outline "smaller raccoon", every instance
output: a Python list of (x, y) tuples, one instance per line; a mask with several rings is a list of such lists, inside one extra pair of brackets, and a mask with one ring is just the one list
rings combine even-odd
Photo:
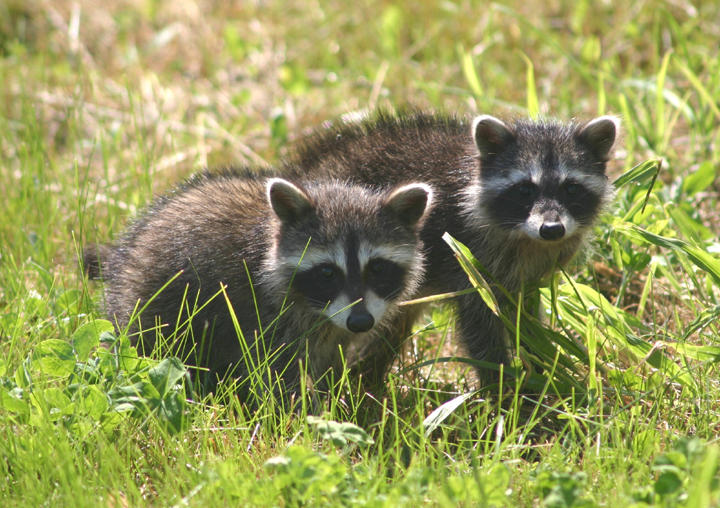
[[(207, 368), (213, 376), (231, 375), (242, 382), (256, 363), (270, 363), (264, 382), (270, 384), (280, 377), (289, 395), (300, 387), (301, 364), (307, 350), (308, 372), (316, 382), (328, 371), (341, 367), (341, 352), (392, 334), (402, 319), (397, 303), (414, 295), (423, 275), (423, 255), (418, 229), (429, 209), (432, 192), (426, 184), (412, 183), (379, 192), (333, 180), (297, 185), (283, 179), (260, 177), (249, 171), (228, 170), (218, 173), (204, 172), (151, 206), (112, 247), (85, 250), (85, 266), (90, 276), (99, 275), (105, 280), (106, 311), (121, 329), (129, 325), (138, 346), (146, 353), (156, 348), (156, 322), (165, 337), (174, 337), (169, 345), (170, 352), (181, 356), (189, 364)], [(229, 301), (245, 340), (239, 339), (228, 308)], [(198, 309), (187, 326), (192, 307)], [(143, 309), (139, 317), (130, 319), (137, 309)], [(223, 285), (227, 298), (217, 294)], [(242, 388), (239, 395), (251, 395)]]

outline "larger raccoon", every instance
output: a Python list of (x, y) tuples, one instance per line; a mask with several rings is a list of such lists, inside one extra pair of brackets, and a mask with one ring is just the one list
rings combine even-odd
[[(217, 173), (204, 172), (165, 197), (157, 200), (97, 262), (97, 250), (87, 249), (85, 262), (90, 275), (100, 275), (105, 281), (106, 313), (122, 327), (129, 325), (139, 346), (148, 352), (155, 348), (156, 322), (169, 341), (170, 352), (180, 355), (190, 364), (205, 367), (215, 376), (228, 372), (241, 381), (255, 365), (269, 373), (264, 381), (268, 385), (281, 378), (289, 395), (300, 387), (300, 362), (307, 351), (308, 371), (315, 380), (341, 365), (341, 350), (395, 331), (398, 302), (414, 294), (423, 273), (423, 254), (417, 231), (429, 208), (432, 191), (426, 184), (414, 183), (377, 191), (332, 180), (296, 185), (284, 179), (261, 177), (247, 171), (231, 170)], [(245, 339), (239, 339), (228, 302)]]
[[(490, 281), (514, 293), (524, 285), (536, 283), (555, 269), (566, 265), (582, 245), (601, 209), (612, 199), (613, 189), (604, 173), (619, 125), (615, 118), (604, 116), (583, 124), (520, 120), (509, 125), (489, 115), (478, 116), (472, 122), (450, 116), (416, 112), (397, 115), (381, 112), (360, 121), (341, 122), (316, 132), (298, 145), (286, 172), (298, 177), (331, 176), (383, 188), (417, 180), (429, 183), (436, 191), (435, 204), (420, 234), (427, 248), (427, 269), (421, 294), (452, 292), (469, 287), (468, 279), (441, 238), (446, 231), (468, 246), (488, 272)], [(457, 298), (459, 333), (470, 355), (477, 360), (505, 364), (509, 359), (502, 323), (474, 292)], [(480, 377), (486, 382), (497, 378), (497, 373), (479, 368)], [(496, 296), (502, 301), (503, 293), (496, 290)]]

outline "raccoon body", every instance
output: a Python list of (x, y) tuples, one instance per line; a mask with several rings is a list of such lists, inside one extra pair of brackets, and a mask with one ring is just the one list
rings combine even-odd
[[(603, 116), (585, 124), (521, 120), (509, 125), (489, 115), (478, 116), (472, 121), (456, 117), (414, 112), (397, 115), (382, 112), (358, 122), (343, 122), (318, 131), (301, 142), (287, 164), (287, 173), (294, 176), (337, 177), (382, 189), (410, 181), (424, 181), (435, 189), (434, 206), (422, 228), (421, 237), (427, 249), (427, 268), (420, 294), (427, 295), (461, 290), (469, 287), (468, 279), (441, 237), (446, 232), (467, 245), (488, 272), (489, 281), (514, 293), (524, 285), (531, 285), (570, 261), (585, 241), (598, 214), (612, 198), (613, 190), (605, 175), (605, 167), (617, 132), (617, 120)], [(509, 359), (502, 323), (482, 302), (478, 295), (471, 293), (457, 299), (460, 336), (472, 358), (501, 364)], [(480, 376), (486, 380), (495, 379), (496, 375), (480, 368)], [(504, 293), (497, 291), (496, 295), (502, 302)]]
[[(266, 384), (280, 377), (290, 395), (299, 388), (300, 360), (308, 359), (308, 372), (315, 380), (341, 365), (341, 348), (359, 347), (392, 332), (397, 320), (397, 302), (413, 294), (423, 273), (422, 247), (417, 233), (432, 197), (428, 185), (412, 183), (380, 191), (330, 180), (302, 185), (241, 170), (230, 170), (218, 173), (203, 173), (153, 204), (112, 247), (86, 250), (86, 266), (105, 280), (106, 312), (122, 329), (128, 325), (138, 345), (146, 354), (156, 348), (156, 323), (164, 337), (169, 337), (167, 350), (184, 358), (187, 363), (209, 369), (211, 376), (230, 375), (242, 380), (257, 364), (269, 372)], [(237, 320), (243, 339), (238, 337), (233, 317)]]

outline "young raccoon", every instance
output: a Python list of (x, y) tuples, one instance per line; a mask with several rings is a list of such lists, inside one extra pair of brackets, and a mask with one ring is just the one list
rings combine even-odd
[[(229, 170), (219, 173), (202, 173), (152, 205), (112, 247), (85, 251), (85, 265), (90, 276), (99, 275), (105, 280), (106, 313), (122, 328), (129, 324), (139, 346), (147, 353), (155, 348), (156, 322), (165, 337), (171, 336), (170, 350), (191, 364), (207, 368), (213, 376), (227, 374), (242, 380), (257, 363), (269, 362), (271, 378), (281, 377), (289, 394), (299, 389), (300, 363), (308, 350), (308, 372), (317, 381), (329, 370), (341, 367), (341, 348), (356, 347), (392, 332), (399, 314), (396, 303), (413, 295), (423, 274), (423, 254), (417, 231), (429, 208), (432, 192), (426, 184), (412, 183), (379, 191), (331, 180), (297, 185), (283, 179), (259, 177), (248, 171)], [(221, 285), (235, 314), (246, 344), (238, 337)], [(187, 322), (193, 308), (198, 309), (188, 327)], [(131, 319), (138, 309), (143, 309), (138, 318)], [(265, 376), (264, 383), (275, 381)]]
[[(421, 237), (428, 250), (426, 274), (420, 293), (425, 295), (462, 290), (469, 287), (468, 279), (441, 238), (445, 231), (467, 245), (488, 272), (490, 282), (515, 292), (523, 285), (533, 285), (557, 268), (566, 265), (582, 245), (600, 211), (613, 198), (613, 189), (605, 174), (606, 163), (615, 140), (618, 123), (613, 117), (603, 116), (584, 124), (520, 120), (509, 125), (489, 115), (478, 116), (472, 122), (447, 116), (414, 112), (397, 115), (381, 112), (358, 122), (340, 122), (310, 136), (298, 146), (286, 173), (296, 176), (336, 177), (381, 188), (416, 180), (427, 182), (435, 191), (434, 206), (421, 231)], [(508, 362), (508, 352), (502, 323), (474, 292), (457, 298), (459, 333), (462, 341), (473, 359), (498, 363)], [(479, 373), (484, 382), (497, 379), (497, 375), (480, 368)], [(496, 295), (502, 303), (504, 294), (497, 289)]]

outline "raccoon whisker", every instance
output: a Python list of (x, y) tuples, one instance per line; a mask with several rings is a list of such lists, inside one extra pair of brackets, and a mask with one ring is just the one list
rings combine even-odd
[(489, 229), (493, 227), (495, 225), (493, 224), (488, 223), (486, 224), (473, 224), (473, 229), (476, 230)]
[(485, 230), (498, 229), (498, 228), (508, 230), (506, 229), (511, 229), (515, 228), (519, 226), (516, 222), (494, 222), (481, 225), (473, 225), (473, 230), (479, 231), (485, 229)]
[(389, 301), (393, 300), (402, 293), (404, 289), (402, 288), (398, 288), (390, 292), (386, 297), (382, 298), (387, 301)]
[(329, 306), (331, 302), (320, 300), (308, 298), (306, 300), (308, 304), (312, 307), (317, 308), (323, 310), (327, 308)]

